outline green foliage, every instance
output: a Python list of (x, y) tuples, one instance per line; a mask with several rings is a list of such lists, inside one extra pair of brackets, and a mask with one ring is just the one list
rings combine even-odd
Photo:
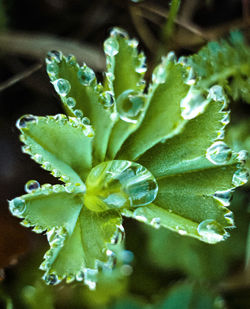
[[(232, 214), (225, 206), (229, 206), (232, 190), (247, 182), (247, 172), (243, 167), (245, 152), (233, 152), (224, 142), (224, 127), (228, 123), (227, 98), (221, 86), (212, 85), (223, 78), (201, 87), (202, 71), (198, 81), (194, 81), (192, 73), (194, 69), (184, 66), (171, 52), (154, 71), (148, 91), (144, 93), (145, 60), (143, 54), (137, 54), (137, 41), (128, 39), (128, 35), (116, 27), (103, 45), (107, 58), (107, 70), (103, 85), (97, 82), (94, 72), (85, 64), (80, 67), (73, 56), (66, 57), (60, 52), (50, 52), (46, 60), (49, 78), (60, 98), (67, 115), (61, 115), (42, 117), (27, 115), (18, 120), (17, 126), (21, 133), (21, 140), (25, 145), (22, 150), (53, 175), (64, 183), (51, 186), (47, 184), (40, 186), (38, 182), (33, 180), (28, 182), (25, 187), (27, 194), (10, 201), (10, 209), (13, 215), (23, 219), (22, 224), (27, 227), (32, 226), (34, 231), (39, 233), (46, 231), (50, 247), (40, 268), (45, 271), (44, 279), (49, 284), (57, 284), (66, 278), (66, 282), (82, 281), (93, 290), (99, 277), (99, 271), (112, 270), (114, 266), (115, 247), (124, 240), (124, 231), (122, 225), (122, 215), (127, 216), (151, 225), (155, 228), (164, 227), (184, 235), (190, 236), (212, 245), (229, 237), (226, 229), (234, 226)], [(223, 75), (224, 80), (229, 75)]]
[(197, 78), (198, 82), (197, 83), (199, 87), (206, 89), (214, 84), (218, 84), (222, 85), (229, 95), (235, 100), (241, 99), (246, 102), (250, 103), (250, 48), (244, 43), (244, 38), (240, 32), (235, 31), (231, 33), (231, 36), (229, 40), (222, 40), (219, 42), (210, 42), (195, 55), (188, 57), (184, 57), (179, 60), (189, 66), (191, 66), (193, 70), (193, 78)]

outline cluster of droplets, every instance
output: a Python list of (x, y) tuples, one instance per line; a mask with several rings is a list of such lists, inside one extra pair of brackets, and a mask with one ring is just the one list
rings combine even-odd
[(156, 197), (158, 190), (158, 185), (156, 180), (152, 174), (144, 167), (137, 163), (123, 160), (114, 160), (110, 161), (104, 162), (94, 167), (89, 174), (86, 180), (86, 184), (87, 190), (84, 199), (86, 207), (94, 211), (103, 211), (109, 209), (114, 209), (128, 207), (136, 207), (146, 205), (152, 202)]

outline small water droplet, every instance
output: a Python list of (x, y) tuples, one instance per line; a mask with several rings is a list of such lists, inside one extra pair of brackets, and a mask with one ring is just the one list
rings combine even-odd
[(47, 61), (50, 62), (54, 61), (58, 63), (60, 63), (61, 62), (63, 57), (62, 52), (54, 50), (53, 50), (49, 52), (48, 51), (47, 57)]
[(43, 163), (42, 166), (44, 169), (49, 171), (52, 170), (52, 166), (51, 163), (46, 161), (46, 162)]
[(36, 190), (40, 188), (40, 185), (38, 181), (34, 180), (32, 180), (28, 181), (25, 185), (25, 190), (27, 193), (31, 193)]
[(51, 62), (53, 63), (48, 63), (46, 67), (47, 72), (49, 75), (53, 75), (53, 76), (57, 75), (59, 71), (59, 67), (58, 67), (57, 63), (55, 63)]
[(117, 111), (121, 119), (127, 122), (133, 123), (137, 122), (139, 117), (143, 110), (145, 105), (145, 96), (142, 94), (140, 94), (133, 90), (125, 90), (117, 99)]
[(187, 85), (194, 85), (196, 82), (196, 76), (194, 72), (193, 68), (190, 68), (189, 73), (188, 71), (188, 76), (185, 82), (186, 82)]
[(230, 206), (230, 202), (232, 199), (232, 193), (233, 193), (232, 189), (228, 189), (230, 190), (220, 191), (218, 191), (214, 193), (213, 197), (217, 200), (224, 206)]
[(200, 235), (201, 237), (202, 235), (203, 240), (211, 244), (219, 242), (223, 240), (228, 236), (221, 225), (214, 220), (212, 219), (208, 219), (203, 221), (199, 224), (199, 225), (197, 230)]
[(232, 182), (234, 186), (240, 186), (246, 184), (248, 181), (249, 174), (248, 170), (244, 168), (242, 168), (238, 169), (234, 174), (233, 177)]
[(106, 40), (105, 39), (104, 46), (104, 51), (106, 55), (111, 56), (111, 57), (116, 55), (117, 53), (118, 55), (119, 49), (119, 45), (118, 41), (114, 38), (111, 37)]
[(182, 112), (181, 114), (184, 119), (192, 119), (204, 111), (205, 108), (210, 101), (210, 100), (205, 98), (201, 92), (201, 91), (192, 87), (191, 87), (188, 93), (185, 98), (182, 99), (180, 104), (181, 106)]
[(164, 83), (166, 79), (166, 75), (167, 75), (166, 69), (163, 64), (161, 64), (157, 66), (154, 70), (152, 75), (152, 79), (153, 83), (160, 84)]
[(34, 160), (38, 163), (41, 164), (43, 160), (42, 157), (43, 156), (39, 154), (35, 154), (34, 156)]
[(77, 74), (78, 76), (78, 78), (81, 84), (85, 86), (90, 86), (91, 84), (95, 79), (95, 75), (94, 71), (85, 65), (84, 66), (80, 68)]
[(137, 67), (136, 67), (135, 71), (140, 74), (144, 74), (147, 70), (147, 68), (146, 63), (143, 63), (141, 64)]
[(126, 265), (122, 265), (120, 271), (123, 276), (129, 276), (133, 273), (133, 269), (131, 265), (125, 264)]
[(13, 215), (19, 217), (17, 216), (21, 216), (24, 213), (26, 209), (25, 200), (24, 200), (20, 198), (16, 198), (11, 201), (10, 202), (9, 207), (10, 205), (10, 210)]
[(76, 65), (77, 61), (76, 62), (76, 57), (73, 55), (69, 55), (66, 59), (66, 61), (69, 65), (74, 66)]
[(113, 92), (107, 91), (103, 92), (102, 92), (99, 97), (100, 102), (103, 104), (104, 108), (111, 108), (114, 104), (114, 97), (112, 93)]
[(89, 290), (94, 290), (96, 288), (97, 274), (98, 273), (97, 270), (93, 269), (84, 269), (84, 283), (91, 289)]
[(128, 33), (124, 30), (120, 28), (116, 27), (112, 29), (110, 33), (111, 37), (115, 37), (127, 39), (129, 38)]
[(67, 284), (71, 283), (75, 280), (75, 276), (72, 274), (70, 274), (66, 276), (66, 282)]
[(74, 111), (74, 115), (78, 118), (82, 118), (83, 116), (83, 112), (81, 110), (77, 109)]
[(179, 234), (183, 236), (187, 234), (187, 231), (182, 229), (178, 229), (178, 234)]
[(19, 119), (17, 120), (16, 125), (18, 129), (26, 128), (29, 123), (33, 123), (36, 122), (37, 118), (35, 116), (31, 115), (25, 115), (23, 116)]
[(76, 275), (76, 279), (79, 283), (80, 282), (84, 280), (84, 272), (83, 271), (79, 271)]
[(55, 169), (52, 170), (52, 175), (56, 177), (61, 177), (61, 172), (59, 170)]
[(161, 225), (161, 221), (160, 218), (153, 218), (150, 223), (154, 228), (159, 229)]
[(232, 155), (232, 151), (224, 142), (220, 141), (217, 141), (211, 145), (207, 150), (206, 154), (206, 158), (212, 163), (216, 165), (223, 165), (225, 164), (231, 159)]
[(218, 85), (214, 85), (216, 86), (211, 87), (209, 90), (208, 98), (210, 98), (215, 101), (224, 102), (226, 102), (226, 99), (224, 91), (222, 87)]
[(119, 244), (123, 242), (125, 237), (125, 231), (122, 225), (118, 225), (120, 226), (117, 226), (117, 229), (114, 235), (111, 240), (111, 243), (114, 244)]
[(237, 158), (241, 163), (245, 164), (248, 158), (248, 152), (246, 150), (243, 150), (239, 151)]
[(70, 92), (71, 86), (68, 80), (61, 78), (56, 80), (53, 83), (54, 86), (57, 93), (62, 96), (65, 96)]
[(68, 193), (72, 193), (74, 190), (75, 186), (73, 184), (69, 183), (65, 185), (65, 191)]
[[(115, 160), (104, 162), (94, 167), (89, 174), (86, 181), (87, 191), (85, 195), (85, 203), (88, 208), (95, 211), (101, 211), (114, 208), (133, 207), (146, 205), (152, 202), (156, 197), (158, 190), (158, 185), (153, 175), (144, 167), (137, 163), (123, 160)], [(99, 195), (95, 194), (100, 191)]]
[(60, 283), (60, 281), (57, 275), (53, 274), (45, 274), (43, 277), (44, 280), (46, 284), (51, 285), (55, 285)]
[(67, 103), (68, 107), (73, 108), (76, 106), (76, 102), (74, 98), (70, 97), (69, 96), (66, 100), (66, 105)]
[(169, 62), (173, 62), (174, 64), (177, 60), (175, 53), (172, 51), (170, 51), (167, 55), (166, 60)]
[(83, 117), (82, 119), (82, 123), (87, 126), (90, 125), (90, 119), (86, 117)]
[(55, 184), (57, 185), (53, 185), (53, 187), (52, 187), (54, 192), (57, 193), (64, 191), (63, 188), (63, 186), (61, 185)]

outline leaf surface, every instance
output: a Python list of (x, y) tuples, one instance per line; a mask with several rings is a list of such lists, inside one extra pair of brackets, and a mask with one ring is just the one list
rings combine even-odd
[(22, 131), (21, 139), (27, 147), (23, 147), (23, 151), (31, 155), (32, 159), (41, 164), (44, 169), (51, 171), (57, 177), (61, 177), (63, 181), (75, 183), (82, 183), (81, 177), (85, 178), (89, 171), (92, 165), (92, 139), (93, 132), (88, 130), (90, 129), (82, 124), (78, 119), (74, 118), (67, 119), (66, 115), (62, 115), (43, 117), (37, 117), (30, 115), (21, 117), (17, 124), (18, 128)]

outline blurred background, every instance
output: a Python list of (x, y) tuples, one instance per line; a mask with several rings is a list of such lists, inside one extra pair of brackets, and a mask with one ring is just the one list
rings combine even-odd
[[(114, 276), (101, 278), (96, 291), (91, 291), (79, 284), (74, 283), (57, 287), (46, 286), (41, 279), (43, 272), (37, 269), (48, 246), (45, 235), (39, 235), (21, 226), (16, 218), (9, 213), (7, 201), (24, 193), (24, 184), (31, 179), (37, 179), (41, 183), (55, 183), (55, 179), (37, 165), (26, 155), (22, 154), (15, 122), (22, 114), (51, 115), (62, 112), (59, 100), (50, 83), (45, 71), (44, 58), (49, 50), (60, 50), (67, 54), (74, 54), (80, 62), (85, 62), (96, 71), (100, 82), (106, 65), (102, 45), (113, 26), (118, 26), (126, 30), (130, 36), (139, 39), (139, 49), (144, 50), (147, 57), (148, 71), (146, 77), (148, 82), (153, 68), (164, 54), (173, 49), (178, 56), (192, 54), (196, 52), (209, 41), (228, 36), (231, 29), (240, 29), (249, 43), (250, 36), (250, 0), (181, 0), (179, 10), (170, 10), (171, 1), (165, 0), (144, 1), (116, 0), (21, 0), (0, 0), (0, 187), (0, 308), (29, 308), (33, 309), (44, 308), (118, 308), (193, 308), (250, 308), (250, 232), (248, 237), (249, 217), (249, 185), (237, 191), (232, 203), (237, 229), (232, 231), (232, 236), (226, 242), (216, 245), (207, 245), (193, 239), (188, 239), (162, 229), (156, 230), (133, 221), (126, 219), (124, 224), (126, 232), (126, 253), (118, 264)], [(250, 150), (250, 105), (241, 101), (231, 103), (231, 123), (228, 129), (228, 140), (234, 147)], [(167, 21), (172, 18), (173, 24)]]

